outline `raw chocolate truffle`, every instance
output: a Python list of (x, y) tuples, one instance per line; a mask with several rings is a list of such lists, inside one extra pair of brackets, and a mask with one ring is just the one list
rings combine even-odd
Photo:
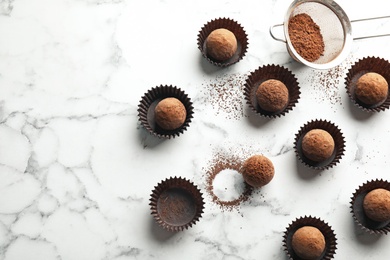
[(292, 241), (292, 247), (294, 251), (300, 258), (308, 260), (313, 260), (317, 259), (321, 256), (325, 249), (325, 245), (326, 245), (324, 236), (319, 229), (311, 226), (305, 226), (300, 228), (293, 234)]
[(206, 50), (208, 55), (212, 58), (219, 61), (225, 61), (231, 58), (235, 53), (237, 49), (237, 41), (235, 35), (230, 31), (226, 29), (220, 28), (222, 29), (217, 29), (211, 32), (208, 36), (206, 40)]
[(155, 108), (155, 120), (158, 125), (162, 128), (166, 130), (173, 130), (178, 128), (184, 124), (186, 117), (186, 109), (181, 101), (173, 97), (169, 97), (164, 99), (159, 102)]
[(379, 74), (373, 72), (369, 72), (360, 77), (357, 81), (356, 85), (355, 94), (357, 99), (364, 103), (368, 105), (375, 105), (383, 103), (386, 99), (388, 95), (388, 84), (385, 78)]
[(271, 80), (267, 80), (260, 84), (256, 92), (256, 98), (258, 103), (261, 108), (269, 112), (278, 112), (283, 110), (287, 106), (289, 98), (289, 93), (287, 88), (283, 82), (273, 79), (269, 79)]
[(383, 222), (388, 221), (390, 220), (390, 191), (389, 191), (385, 189), (379, 188), (371, 191), (364, 197), (363, 206), (364, 211), (368, 218), (375, 221), (379, 222)]
[(246, 183), (247, 183), (253, 187), (261, 187), (269, 183), (273, 179), (274, 173), (274, 167), (272, 162), (267, 157), (260, 155), (254, 155), (249, 158), (244, 162), (242, 171), (243, 177)]
[(321, 162), (326, 160), (332, 156), (335, 146), (334, 140), (332, 136), (326, 131), (321, 129), (314, 129), (306, 133), (302, 140), (302, 151), (305, 156), (309, 159), (316, 162)]

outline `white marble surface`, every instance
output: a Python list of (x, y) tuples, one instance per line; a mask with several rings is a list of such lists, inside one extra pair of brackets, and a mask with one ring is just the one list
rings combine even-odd
[[(284, 230), (295, 218), (306, 215), (318, 216), (332, 226), (339, 241), (335, 259), (390, 259), (390, 236), (376, 237), (367, 234), (355, 227), (349, 208), (350, 197), (357, 187), (368, 180), (382, 178), (389, 180), (390, 132), (390, 111), (373, 114), (363, 113), (351, 103), (345, 91), (343, 78), (350, 64), (363, 57), (376, 56), (390, 60), (389, 37), (354, 41), (351, 54), (341, 66), (341, 71), (333, 80), (326, 77), (328, 71), (318, 71), (301, 66), (289, 57), (284, 44), (273, 40), (268, 33), (269, 25), (282, 22), (290, 0), (243, 1), (117, 0), (0, 0), (0, 260), (37, 259), (41, 260), (134, 259), (287, 259), (281, 245)], [(225, 211), (214, 204), (205, 190), (205, 170), (215, 151), (239, 149), (247, 154), (262, 153), (274, 162), (276, 173), (271, 183), (257, 192), (237, 210)], [(239, 89), (244, 75), (260, 66), (271, 63), (282, 65), (293, 71), (301, 86), (301, 98), (295, 109), (282, 118), (268, 120), (252, 113), (243, 100)], [(187, 177), (201, 188), (206, 202), (204, 215), (192, 229), (175, 234), (166, 233), (157, 226), (150, 215), (149, 198), (152, 189), (160, 181), (171, 176)], [(137, 109), (141, 96), (149, 89), (159, 84), (173, 84), (183, 89), (194, 102), (195, 112), (193, 120), (186, 133), (172, 140), (161, 141), (146, 133), (138, 122)], [(332, 169), (322, 172), (311, 171), (298, 162), (293, 149), (294, 135), (303, 124), (315, 118), (329, 119), (340, 127), (346, 139), (346, 152), (340, 163)], [(229, 17), (241, 23), (248, 34), (249, 44), (247, 55), (238, 63), (226, 69), (220, 69), (211, 65), (201, 56), (196, 44), (197, 33), (206, 22), (217, 17)], [(340, 4), (352, 19), (389, 15), (388, 0), (355, 1), (339, 0)], [(226, 108), (209, 102), (210, 85), (235, 76), (239, 79), (231, 99), (244, 109), (228, 114)], [(369, 26), (356, 25), (359, 36), (370, 31), (390, 31), (390, 21), (381, 21)], [(330, 87), (320, 85), (324, 79)]]

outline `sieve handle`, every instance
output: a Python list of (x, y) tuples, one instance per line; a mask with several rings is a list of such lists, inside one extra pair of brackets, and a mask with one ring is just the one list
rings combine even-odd
[[(390, 16), (383, 16), (379, 17), (365, 18), (361, 19), (351, 20), (351, 23), (365, 21), (380, 19), (383, 19), (390, 18)], [(390, 36), (390, 33), (387, 34), (373, 35), (359, 37), (353, 38), (353, 40), (357, 40), (371, 38), (387, 36)]]
[(286, 40), (284, 39), (279, 38), (275, 36), (273, 32), (274, 28), (279, 27), (285, 25), (283, 24), (275, 24), (277, 25), (272, 25), (269, 29), (270, 34), (272, 38), (278, 41), (280, 41), (284, 43), (286, 43)]

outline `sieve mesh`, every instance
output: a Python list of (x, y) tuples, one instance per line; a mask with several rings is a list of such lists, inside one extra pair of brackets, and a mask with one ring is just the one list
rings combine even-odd
[[(351, 38), (351, 27), (349, 19), (344, 12), (334, 1), (324, 0), (296, 0), (290, 7), (286, 15), (285, 20), (284, 27), (288, 50), (293, 58), (305, 64), (313, 67), (322, 68), (330, 67), (339, 62), (343, 59), (350, 44)], [(292, 45), (288, 32), (288, 23), (291, 18), (302, 13), (304, 13), (310, 16), (315, 23), (319, 26), (323, 39), (325, 47), (323, 55), (318, 59), (316, 61), (310, 62), (301, 57)]]

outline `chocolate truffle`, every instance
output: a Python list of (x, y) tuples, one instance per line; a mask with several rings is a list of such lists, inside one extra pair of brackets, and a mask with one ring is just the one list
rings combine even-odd
[(310, 226), (303, 226), (296, 231), (293, 235), (292, 240), (292, 247), (294, 251), (300, 258), (308, 260), (313, 260), (317, 259), (321, 256), (325, 249), (325, 245), (326, 245), (324, 236), (320, 230), (314, 227)]
[(356, 83), (355, 94), (357, 99), (364, 103), (368, 105), (378, 105), (384, 102), (388, 95), (388, 84), (385, 78), (379, 74), (374, 72), (370, 72), (363, 75), (358, 79)]
[(158, 125), (163, 129), (168, 130), (173, 130), (178, 128), (184, 124), (186, 117), (186, 109), (182, 102), (176, 98), (169, 97), (160, 101), (155, 108), (155, 120)]
[(273, 179), (274, 173), (274, 167), (272, 162), (267, 157), (260, 155), (254, 155), (249, 158), (244, 162), (242, 171), (243, 177), (246, 183), (247, 183), (253, 187), (261, 187), (269, 183)]
[(377, 188), (369, 192), (364, 198), (363, 203), (363, 207), (364, 211), (368, 218), (375, 221), (380, 222), (390, 221), (390, 191), (381, 188)]
[(283, 110), (287, 106), (289, 98), (289, 93), (287, 88), (284, 83), (278, 80), (274, 79), (270, 79), (265, 81), (261, 83), (256, 91), (256, 98), (259, 106), (263, 109), (269, 112), (278, 112)]
[(335, 146), (334, 140), (332, 136), (326, 131), (321, 129), (313, 129), (305, 134), (302, 140), (302, 151), (305, 156), (309, 159), (316, 162), (321, 162), (326, 160), (332, 156)]
[(219, 61), (225, 61), (229, 59), (234, 55), (237, 50), (237, 40), (234, 34), (230, 31), (226, 29), (221, 28), (213, 31), (209, 34), (206, 40), (206, 50), (208, 55), (212, 58)]

